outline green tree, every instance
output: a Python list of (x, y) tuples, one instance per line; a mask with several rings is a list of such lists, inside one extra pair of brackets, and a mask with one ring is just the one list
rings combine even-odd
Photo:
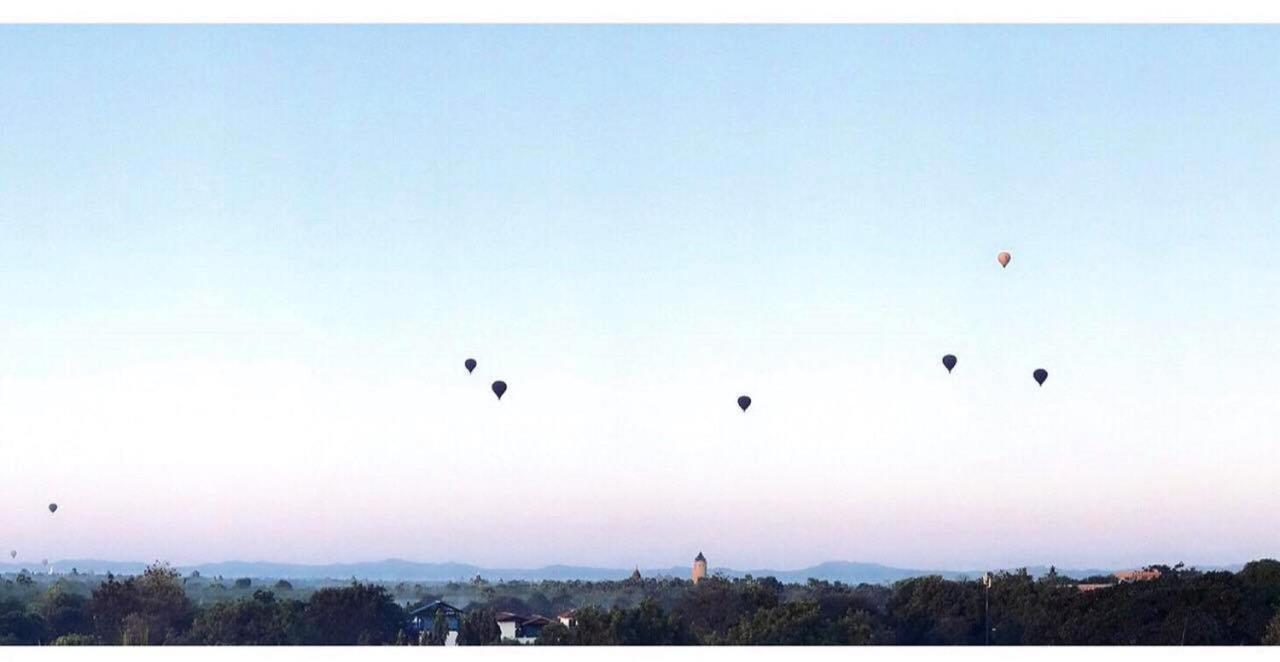
[(497, 623), (494, 611), (490, 609), (482, 609), (469, 612), (461, 620), (457, 641), (459, 645), (475, 646), (493, 644), (499, 642), (501, 635), (501, 630)]
[(431, 630), (430, 641), (432, 645), (445, 645), (447, 642), (449, 631), (448, 621), (443, 609), (436, 611)]
[(120, 643), (124, 646), (145, 646), (150, 644), (151, 629), (148, 620), (139, 613), (135, 612), (127, 615), (121, 623), (121, 636)]
[(835, 625), (833, 636), (839, 643), (851, 645), (866, 645), (891, 643), (890, 638), (872, 614), (866, 611), (850, 609)]
[(353, 582), (350, 586), (320, 589), (312, 595), (305, 609), (305, 619), (308, 626), (317, 635), (317, 643), (325, 645), (355, 645), (363, 642), (371, 644), (387, 644), (392, 642), (404, 621), (404, 610), (396, 604), (385, 588), (377, 585)]
[(488, 608), (495, 612), (509, 612), (515, 614), (526, 614), (535, 613), (533, 609), (523, 600), (515, 596), (507, 595), (500, 595), (486, 601), (481, 608)]
[(194, 615), (194, 608), (182, 585), (181, 576), (178, 572), (166, 564), (158, 563), (147, 568), (137, 582), (141, 608), (138, 614), (145, 621), (153, 643), (162, 643), (175, 638), (190, 628)]
[(122, 582), (109, 575), (108, 580), (95, 588), (88, 604), (88, 611), (98, 638), (103, 641), (136, 644), (162, 644), (168, 641), (175, 642), (190, 628), (194, 615), (194, 608), (182, 585), (180, 575), (166, 564), (155, 564), (147, 568), (142, 576), (129, 578)]
[(92, 631), (92, 625), (86, 607), (87, 599), (83, 596), (65, 590), (61, 581), (50, 588), (42, 597), (37, 606), (37, 611), (46, 623), (49, 637), (54, 638), (70, 634), (86, 634)]
[(1280, 614), (1277, 614), (1269, 623), (1262, 639), (1262, 644), (1267, 645), (1280, 646)]
[(611, 614), (613, 637), (619, 645), (687, 645), (696, 642), (686, 623), (678, 618), (670, 616), (651, 598), (646, 598), (635, 608), (623, 610), (616, 610)]
[(569, 628), (559, 621), (554, 621), (543, 628), (535, 642), (536, 645), (557, 645), (564, 646), (573, 644), (572, 635)]
[(1280, 561), (1272, 559), (1263, 559), (1247, 563), (1238, 574), (1241, 585), (1252, 594), (1253, 599), (1273, 609), (1280, 609)]
[(734, 645), (816, 645), (838, 643), (829, 624), (822, 619), (819, 605), (814, 602), (790, 602), (771, 608), (760, 609), (749, 617), (745, 617), (728, 631), (727, 643)]
[(45, 638), (45, 624), (38, 614), (30, 613), (21, 601), (10, 598), (0, 601), (0, 645), (37, 645)]
[(258, 590), (252, 598), (229, 602), (216, 603), (205, 609), (196, 617), (192, 630), (192, 642), (208, 645), (294, 645), (310, 643), (314, 639), (307, 628), (304, 616), (305, 604), (297, 600), (278, 601), (271, 592)]
[(1245, 564), (1238, 574), (1242, 582), (1248, 585), (1254, 585), (1272, 587), (1280, 587), (1280, 561), (1273, 559), (1260, 559)]
[[(732, 582), (716, 575), (699, 581), (696, 585), (687, 582), (687, 592), (683, 595), (675, 609), (684, 622), (701, 637), (722, 636), (745, 616), (751, 615), (759, 605), (751, 603), (744, 599), (744, 590), (751, 582)], [(766, 600), (767, 589), (752, 594), (751, 598), (757, 601)]]
[[(889, 616), (898, 632), (898, 643), (935, 645), (978, 644), (983, 643), (983, 606), (982, 589), (978, 582), (965, 581), (961, 582), (948, 581), (938, 575), (905, 580), (897, 583), (887, 608)], [(997, 586), (1001, 586), (1007, 581), (1001, 576), (993, 579), (993, 624), (996, 624)], [(1028, 584), (1032, 579), (1023, 572), (1022, 576)]]
[(106, 580), (93, 590), (88, 606), (89, 615), (96, 635), (101, 641), (114, 644), (121, 642), (122, 625), (125, 618), (142, 607), (136, 583), (133, 578), (128, 578), (124, 581), (119, 581), (109, 573)]
[(575, 624), (571, 631), (572, 645), (617, 645), (617, 641), (614, 631), (610, 614), (594, 606), (588, 606), (579, 610), (575, 616)]

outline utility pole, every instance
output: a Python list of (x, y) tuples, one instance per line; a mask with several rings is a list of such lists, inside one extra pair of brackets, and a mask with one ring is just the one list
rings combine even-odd
[(989, 645), (991, 628), (990, 624), (989, 603), (989, 593), (992, 581), (991, 574), (988, 572), (983, 575), (982, 581), (984, 588), (984, 645)]

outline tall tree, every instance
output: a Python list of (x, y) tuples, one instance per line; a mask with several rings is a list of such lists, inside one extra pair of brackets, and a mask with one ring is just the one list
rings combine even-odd
[(194, 616), (194, 607), (186, 594), (179, 574), (166, 564), (156, 564), (146, 568), (142, 576), (128, 578), (122, 582), (109, 575), (107, 580), (94, 589), (88, 604), (88, 610), (95, 632), (104, 643), (125, 643), (136, 644), (161, 644), (167, 641), (177, 642), (190, 627)]
[(443, 609), (436, 611), (432, 627), (430, 640), (433, 645), (445, 645), (447, 642), (449, 631), (448, 621)]
[(37, 611), (46, 623), (49, 639), (71, 634), (87, 634), (93, 630), (86, 606), (87, 600), (84, 596), (66, 590), (60, 581), (49, 589), (40, 600)]
[(353, 582), (350, 586), (321, 589), (312, 594), (305, 611), (306, 622), (316, 634), (319, 643), (325, 645), (387, 644), (393, 642), (404, 621), (404, 610), (397, 605), (383, 586)]
[(479, 609), (467, 613), (461, 621), (457, 642), (460, 645), (469, 646), (486, 645), (498, 643), (501, 637), (501, 630), (496, 620), (495, 613), (490, 609)]

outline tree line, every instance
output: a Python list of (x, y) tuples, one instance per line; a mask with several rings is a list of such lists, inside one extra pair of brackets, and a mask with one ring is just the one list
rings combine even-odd
[[(950, 580), (935, 576), (907, 579), (888, 586), (810, 580), (807, 584), (783, 584), (772, 577), (709, 577), (696, 584), (680, 579), (649, 579), (620, 582), (545, 582), (477, 583), (455, 630), (458, 645), (502, 644), (496, 619), (499, 611), (528, 615), (541, 612), (553, 619), (538, 635), (537, 645), (1009, 645), (1235, 645), (1280, 644), (1280, 561), (1253, 561), (1236, 573), (1161, 566), (1156, 580), (1119, 583), (1107, 577), (1088, 580), (1115, 584), (1092, 591), (1079, 590), (1077, 581), (1052, 572), (1035, 579), (1024, 570), (993, 575), (989, 588), (978, 580)], [(394, 587), (360, 582), (320, 588), (302, 599), (287, 596), (293, 588), (285, 581), (242, 597), (203, 604), (192, 600), (179, 572), (158, 563), (137, 577), (108, 577), (84, 593), (63, 579), (38, 592), (30, 575), (5, 579), (0, 587), (0, 645), (431, 645), (445, 642), (450, 626), (442, 616), (420, 633), (409, 627), (409, 612), (441, 595), (398, 603)], [(573, 608), (561, 623), (551, 608)]]

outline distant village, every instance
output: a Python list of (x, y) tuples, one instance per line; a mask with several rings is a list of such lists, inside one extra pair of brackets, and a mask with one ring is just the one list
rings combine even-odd
[(46, 580), (24, 569), (11, 577), (0, 577), (0, 643), (39, 645), (446, 645), (768, 645), (1183, 644), (1237, 645), (1280, 642), (1280, 617), (1270, 600), (1280, 593), (1280, 561), (1261, 559), (1232, 572), (1160, 565), (1116, 572), (1003, 571), (947, 577), (937, 573), (883, 581), (798, 580), (803, 571), (784, 581), (767, 573), (729, 577), (732, 572), (710, 571), (707, 557), (699, 551), (688, 570), (613, 572), (612, 579), (508, 580), (471, 567), (446, 582), (279, 579), (186, 574), (160, 562), (141, 573), (99, 578), (73, 570)]
[[(494, 614), (503, 641), (525, 644), (532, 644), (537, 640), (544, 627), (556, 621), (568, 628), (575, 627), (576, 609), (570, 609), (552, 616), (537, 614), (517, 614), (503, 611)], [(437, 600), (409, 611), (406, 632), (416, 638), (422, 638), (432, 631), (438, 620), (442, 618), (449, 630), (444, 645), (456, 645), (464, 613), (461, 609), (442, 600)], [(1148, 567), (1140, 570), (1119, 571), (1112, 574), (1114, 581), (1082, 583), (1074, 584), (1080, 591), (1085, 592), (1107, 588), (1120, 584), (1156, 580), (1162, 573), (1157, 569)], [(706, 578), (708, 573), (707, 558), (700, 551), (694, 560), (690, 576), (695, 585)], [(637, 567), (626, 581), (636, 583), (644, 580)], [(471, 581), (479, 584), (485, 580), (478, 576)]]
[(1075, 584), (1080, 591), (1084, 592), (1113, 587), (1118, 584), (1145, 581), (1149, 581), (1157, 579), (1161, 576), (1161, 572), (1157, 569), (1148, 567), (1141, 570), (1123, 571), (1112, 573), (1116, 581), (1112, 582), (1084, 583)]
[[(463, 609), (440, 599), (408, 610), (404, 633), (416, 640), (426, 640), (440, 629), (440, 622), (448, 631), (443, 645), (456, 645), (465, 613)], [(495, 612), (494, 617), (501, 640), (510, 643), (533, 644), (547, 625), (557, 622), (568, 628), (575, 628), (577, 609), (569, 609), (553, 615), (532, 613), (520, 614), (507, 611)], [(1111, 574), (1111, 581), (1098, 581), (1101, 577), (1073, 585), (1082, 593), (1114, 587), (1121, 584), (1157, 580), (1161, 575), (1161, 571), (1151, 566), (1138, 570), (1119, 571)], [(694, 559), (690, 573), (691, 582), (696, 585), (708, 576), (708, 563), (704, 554), (700, 551)], [(644, 580), (637, 566), (625, 583), (639, 584)], [(484, 578), (478, 575), (471, 580), (473, 584), (486, 584)], [(53, 575), (53, 568), (45, 561), (46, 570)], [(983, 578), (984, 585), (989, 582), (989, 575)], [(238, 580), (247, 586), (249, 580)], [(288, 583), (280, 582), (277, 588)], [(193, 577), (199, 577), (199, 573), (193, 573)], [(80, 574), (73, 570), (72, 575)]]
[[(539, 614), (522, 615), (503, 611), (494, 615), (501, 634), (501, 640), (523, 644), (531, 644), (535, 642), (545, 626), (557, 621), (568, 628), (576, 627), (575, 616), (577, 609), (569, 609), (551, 617)], [(438, 620), (443, 620), (449, 630), (444, 645), (456, 645), (464, 614), (463, 610), (442, 600), (437, 600), (409, 611), (406, 631), (409, 636), (420, 639), (432, 632)], [(694, 559), (690, 577), (695, 585), (707, 577), (707, 559), (700, 551)], [(637, 567), (625, 582), (638, 583), (644, 579)], [(484, 578), (477, 576), (471, 581), (482, 584)]]

